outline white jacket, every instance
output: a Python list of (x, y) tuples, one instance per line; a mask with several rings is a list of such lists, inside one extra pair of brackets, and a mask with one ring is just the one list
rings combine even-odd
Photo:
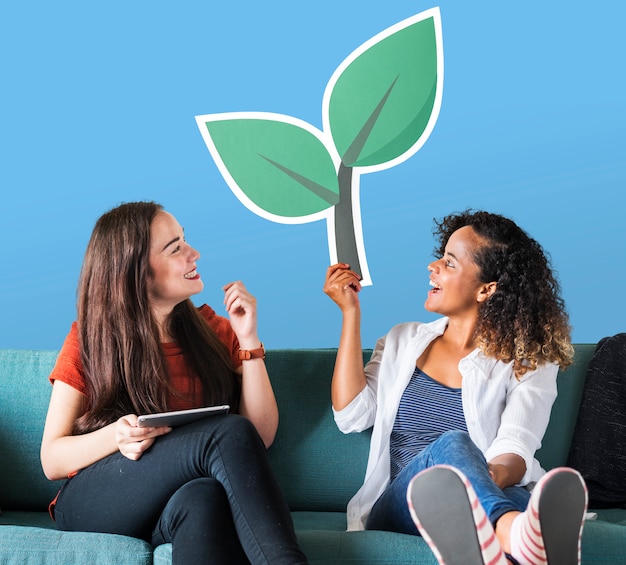
[[(469, 435), (489, 461), (500, 454), (513, 453), (522, 457), (526, 464), (526, 472), (520, 486), (539, 479), (544, 472), (534, 457), (548, 425), (551, 409), (557, 394), (556, 382), (558, 364), (546, 364), (526, 373), (519, 381), (515, 378), (512, 363), (506, 363), (487, 357), (477, 349), (459, 362), (459, 370), (462, 375), (462, 403)], [(411, 322), (397, 325), (384, 337), (378, 340), (371, 358), (365, 368), (367, 385), (351, 403), (341, 410), (333, 410), (335, 422), (343, 433), (360, 432), (373, 426), (365, 482), (348, 504), (348, 530), (362, 530), (373, 505), (387, 487), (390, 476), (390, 436), (402, 395), (414, 371), (416, 362), (433, 339), (442, 334), (447, 326), (447, 317), (428, 323)]]

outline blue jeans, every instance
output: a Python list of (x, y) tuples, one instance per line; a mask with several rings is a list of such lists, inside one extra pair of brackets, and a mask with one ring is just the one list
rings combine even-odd
[[(489, 474), (487, 463), (482, 453), (472, 441), (466, 432), (451, 431), (443, 434), (435, 441), (423, 450), (407, 465), (387, 487), (373, 507), (366, 523), (366, 529), (391, 531), (416, 535), (418, 532), (409, 512), (406, 496), (409, 482), (418, 473), (435, 465), (444, 464), (457, 468), (467, 476), (492, 524), (505, 513), (511, 511), (525, 511), (531, 493), (525, 487), (509, 487), (503, 490), (494, 483)], [(443, 496), (441, 504), (446, 504)]]
[(172, 542), (173, 563), (177, 565), (193, 565), (202, 563), (294, 565), (306, 563), (306, 558), (298, 547), (289, 509), (271, 468), (264, 445), (251, 422), (238, 414), (207, 418), (198, 422), (176, 428), (170, 433), (157, 439), (138, 461), (132, 461), (117, 452), (89, 466), (67, 481), (61, 491), (54, 511), (57, 528), (62, 530), (113, 533), (145, 539), (155, 545)]

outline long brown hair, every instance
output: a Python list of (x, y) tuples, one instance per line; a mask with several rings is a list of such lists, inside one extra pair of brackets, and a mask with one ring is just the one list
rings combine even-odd
[(479, 277), (482, 283), (497, 282), (496, 290), (492, 296), (480, 305), (475, 337), (481, 350), (487, 355), (506, 362), (513, 361), (515, 373), (518, 378), (544, 362), (553, 362), (564, 368), (571, 364), (573, 356), (569, 320), (560, 291), (560, 286), (546, 254), (538, 242), (532, 238), (513, 221), (500, 215), (482, 211), (468, 211), (450, 215), (435, 224), (434, 234), (439, 242), (434, 252), (438, 256), (443, 256), (448, 239), (456, 230), (469, 225), (486, 243), (478, 247), (473, 258), (479, 269)]
[[(97, 221), (88, 244), (79, 280), (77, 307), (80, 350), (87, 392), (87, 410), (76, 422), (76, 433), (83, 433), (97, 429), (129, 413), (153, 413), (167, 410), (171, 384), (160, 342), (158, 329), (150, 307), (147, 282), (150, 275), (149, 259), (151, 223), (163, 206), (153, 202), (124, 203), (106, 213)], [(205, 404), (229, 403), (236, 412), (239, 403), (240, 383), (232, 365), (229, 352), (189, 299), (176, 306), (169, 319), (169, 330), (182, 349), (188, 364), (201, 380)]]

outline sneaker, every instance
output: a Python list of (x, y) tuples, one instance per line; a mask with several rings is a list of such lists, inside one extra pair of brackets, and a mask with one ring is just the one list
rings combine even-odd
[(438, 465), (422, 471), (411, 480), (407, 493), (407, 499), (411, 515), (420, 533), (435, 555), (440, 565), (506, 565), (508, 562), (495, 535), (493, 528), (469, 481), (462, 472), (452, 466)]
[(588, 498), (586, 485), (581, 475), (572, 468), (560, 467), (551, 470), (542, 477), (534, 488), (526, 511), (517, 518), (513, 528), (516, 532), (511, 538), (513, 556), (522, 563), (541, 565), (547, 564), (566, 565), (577, 565), (581, 563), (581, 539)]

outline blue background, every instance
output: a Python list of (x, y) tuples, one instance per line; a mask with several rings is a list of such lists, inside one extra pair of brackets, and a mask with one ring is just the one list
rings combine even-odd
[(5, 2), (0, 9), (0, 51), (2, 55), (0, 153), (0, 241), (3, 248), (0, 275), (0, 347), (57, 349), (75, 316), (75, 290), (84, 251), (95, 220), (105, 211), (125, 200), (154, 199), (163, 204), (184, 225), (188, 241), (203, 253), (198, 265), (206, 288), (194, 301), (208, 303), (223, 314), (221, 285), (241, 278), (259, 301), (260, 335), (268, 348), (336, 346), (341, 322), (338, 309), (321, 291), (329, 259), (325, 222), (283, 226), (255, 216), (235, 198), (218, 172), (196, 126), (195, 115), (231, 111), (265, 111), (291, 115), (321, 128), (322, 95), (333, 70), (358, 46), (387, 27), (437, 4), (441, 9), (444, 51), (443, 103), (436, 127), (421, 151), (392, 170), (361, 176), (361, 202), (365, 245), (373, 286), (362, 290), (364, 347), (371, 345), (398, 321), (433, 319), (422, 307), (429, 286), (426, 266), (433, 256), (432, 220), (467, 207), (481, 208), (511, 216), (549, 251), (563, 288), (576, 342), (591, 342), (626, 329), (624, 203), (626, 180), (626, 121), (624, 73), (626, 7), (620, 0), (586, 2), (418, 1), (322, 0), (312, 3), (270, 0), (266, 2)]

